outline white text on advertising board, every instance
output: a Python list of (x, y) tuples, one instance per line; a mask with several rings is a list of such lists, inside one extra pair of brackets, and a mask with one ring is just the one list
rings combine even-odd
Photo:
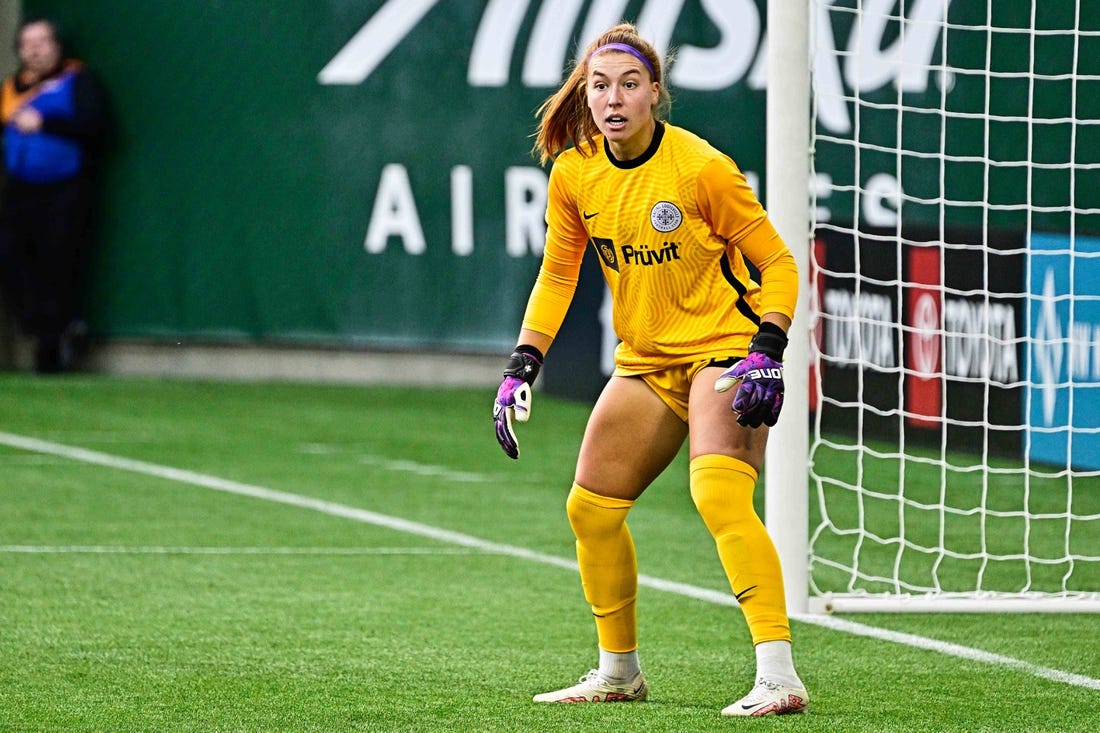
[[(864, 0), (862, 18), (849, 36), (846, 49), (837, 48), (829, 5), (816, 4), (815, 91), (819, 98), (818, 123), (831, 132), (846, 133), (852, 130), (845, 89), (859, 89), (864, 94), (892, 84), (903, 93), (927, 92), (933, 73), (939, 24), (944, 20), (952, 0), (917, 0), (908, 10), (904, 38), (889, 33), (895, 0)], [(550, 88), (556, 86), (573, 53), (573, 31), (585, 4), (541, 2), (525, 47), (517, 50), (520, 33), (531, 4), (530, 0), (490, 0), (485, 7), (468, 57), (467, 80), (471, 87), (507, 86), (514, 54), (523, 53), (521, 83), (528, 88)], [(724, 89), (744, 81), (751, 88), (764, 89), (766, 78), (766, 38), (761, 14), (754, 0), (700, 0), (701, 10), (720, 35), (717, 43), (707, 48), (686, 44), (679, 46), (668, 78), (673, 89), (708, 91)], [(318, 72), (318, 82), (327, 85), (355, 85), (364, 82), (440, 0), (388, 0)], [(637, 17), (638, 30), (663, 54), (668, 48), (683, 7), (683, 0), (647, 0)], [(579, 44), (582, 48), (601, 31), (623, 18), (627, 1), (594, 3), (587, 9)]]

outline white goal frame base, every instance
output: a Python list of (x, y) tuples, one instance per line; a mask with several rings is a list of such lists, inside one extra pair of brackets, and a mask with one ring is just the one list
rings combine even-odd
[(935, 612), (954, 613), (1100, 613), (1100, 593), (1084, 593), (1070, 596), (1044, 596), (1032, 598), (994, 594), (937, 596), (931, 595), (828, 595), (809, 598), (809, 612), (817, 614), (864, 613), (931, 613)]

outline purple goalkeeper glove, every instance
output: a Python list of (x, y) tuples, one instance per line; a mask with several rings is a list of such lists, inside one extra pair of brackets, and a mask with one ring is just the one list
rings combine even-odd
[(720, 375), (715, 384), (715, 391), (724, 392), (738, 384), (732, 404), (732, 410), (738, 413), (737, 422), (742, 425), (756, 428), (763, 424), (774, 427), (781, 411), (784, 395), (782, 355), (788, 340), (785, 333), (777, 326), (765, 321), (750, 343), (748, 356)]
[(522, 343), (513, 352), (503, 373), (504, 379), (499, 388), (493, 409), (497, 440), (506, 454), (513, 459), (519, 459), (519, 447), (512, 422), (525, 422), (529, 419), (531, 403), (531, 386), (539, 373), (543, 360), (543, 354), (536, 348)]

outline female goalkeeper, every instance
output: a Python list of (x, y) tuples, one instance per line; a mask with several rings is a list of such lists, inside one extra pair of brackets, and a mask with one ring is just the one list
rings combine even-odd
[[(571, 301), (586, 246), (594, 246), (612, 296), (617, 346), (614, 372), (595, 405), (586, 428), (566, 509), (575, 536), (582, 586), (598, 627), (599, 664), (576, 685), (534, 696), (536, 702), (597, 702), (645, 700), (649, 689), (639, 665), (635, 608), (638, 573), (634, 546), (625, 518), (635, 501), (674, 458), (686, 437), (690, 446), (690, 495), (715, 540), (720, 560), (745, 617), (755, 646), (757, 676), (749, 694), (721, 710), (727, 717), (795, 713), (807, 709), (808, 694), (794, 667), (780, 564), (772, 541), (751, 503), (770, 426), (776, 422), (783, 400), (782, 357), (796, 301), (799, 274), (794, 260), (735, 163), (698, 136), (662, 121), (670, 103), (659, 56), (630, 24), (617, 25), (604, 33), (584, 51), (564, 84), (540, 108), (535, 150), (544, 165), (551, 159), (544, 259), (525, 312), (521, 331), (494, 404), (497, 440), (512, 459), (520, 455), (513, 422), (527, 420), (532, 386)], [(759, 284), (751, 278), (746, 259), (760, 272)]]

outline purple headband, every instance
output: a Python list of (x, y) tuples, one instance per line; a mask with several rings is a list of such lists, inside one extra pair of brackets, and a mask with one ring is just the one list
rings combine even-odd
[(629, 44), (621, 43), (609, 43), (595, 49), (589, 56), (586, 62), (586, 67), (595, 56), (605, 51), (613, 50), (625, 52), (640, 60), (649, 72), (652, 78), (656, 78), (655, 71), (647, 58), (637, 49)]

